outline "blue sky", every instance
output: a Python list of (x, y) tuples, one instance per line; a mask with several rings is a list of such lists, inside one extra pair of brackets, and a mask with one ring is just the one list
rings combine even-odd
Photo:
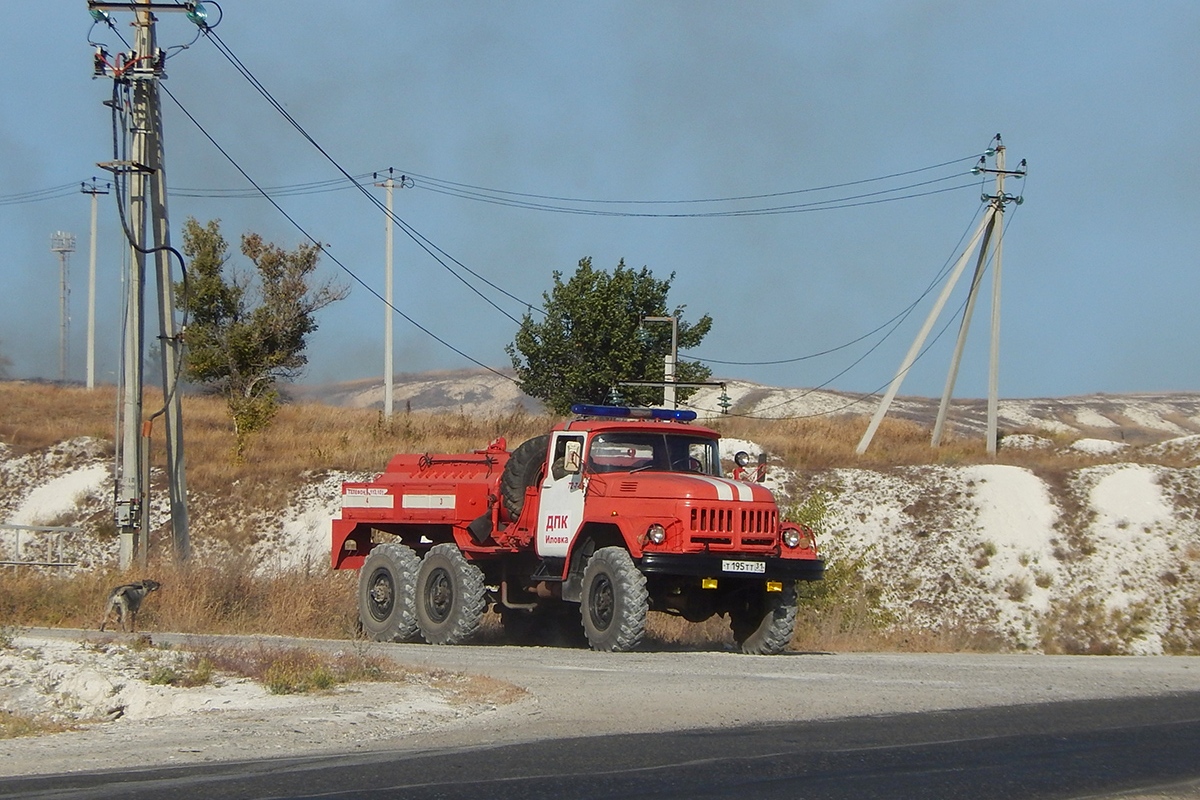
[[(1009, 208), (1004, 246), (1000, 392), (1007, 397), (1200, 389), (1200, 278), (1194, 242), (1200, 222), (1194, 140), (1200, 123), (1200, 6), (1193, 3), (1037, 2), (863, 2), (331, 3), (226, 1), (216, 34), (339, 164), (354, 176), (387, 169), (424, 176), (396, 194), (396, 213), (437, 247), (524, 302), (538, 303), (555, 269), (570, 273), (583, 255), (609, 269), (621, 259), (663, 277), (676, 272), (672, 300), (714, 317), (713, 333), (688, 356), (742, 362), (793, 359), (857, 340), (922, 297), (980, 213), (980, 181), (964, 174), (995, 133), (1003, 133), (1010, 166), (1028, 158), (1024, 205)], [(0, 39), (9, 75), (0, 130), (0, 346), (17, 377), (58, 376), (58, 262), (48, 247), (57, 229), (78, 235), (71, 268), (71, 378), (83, 380), (89, 198), (72, 190), (40, 202), (13, 202), (17, 195), (105, 175), (94, 164), (112, 158), (108, 79), (93, 80), (85, 0), (6, 4)], [(337, 180), (339, 172), (250, 87), (209, 40), (202, 39), (169, 59), (166, 86), (234, 160), (264, 187)], [(303, 236), (263, 199), (191, 197), (190, 190), (249, 189), (244, 179), (164, 95), (168, 181), (174, 242), (186, 217), (219, 218), (230, 241), (249, 229), (290, 248)], [(397, 231), (396, 307), (484, 365), (505, 368), (515, 325)], [(441, 194), (434, 179), (527, 194), (598, 200), (699, 200), (790, 192), (871, 179), (950, 162), (944, 167), (868, 184), (740, 203), (585, 206), (590, 209), (692, 213), (832, 200), (885, 189), (890, 197), (963, 187), (922, 197), (827, 210), (724, 217), (598, 216), (516, 208)], [(887, 384), (933, 302), (928, 293), (889, 338), (878, 334), (826, 356), (776, 365), (712, 364), (716, 375), (780, 385), (875, 391)], [(283, 208), (362, 280), (383, 291), (384, 218), (360, 193), (351, 188), (277, 198)], [(306, 382), (344, 380), (381, 374), (384, 308), (327, 258), (322, 273), (352, 286), (351, 297), (321, 314)], [(113, 380), (119, 353), (122, 245), (112, 195), (100, 203), (98, 357), (100, 380)], [(396, 371), (466, 368), (475, 366), (397, 317)], [(989, 291), (981, 298), (955, 396), (986, 394)], [(908, 375), (902, 393), (938, 395), (945, 379), (956, 322)], [(179, 14), (162, 14), (158, 35), (163, 46), (189, 43), (197, 30)], [(466, 279), (514, 317), (526, 308), (465, 274)], [(97, 27), (92, 36), (119, 50), (114, 33)], [(948, 308), (962, 304), (965, 279)], [(113, 15), (124, 33), (131, 16)]]

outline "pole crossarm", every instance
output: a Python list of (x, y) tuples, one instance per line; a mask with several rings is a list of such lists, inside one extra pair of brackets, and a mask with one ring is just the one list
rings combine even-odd
[(97, 0), (88, 0), (88, 10), (107, 11), (128, 11), (132, 12), (143, 11), (157, 12), (161, 11), (184, 12), (194, 12), (197, 2), (178, 3), (168, 2), (101, 2)]
[(637, 387), (660, 388), (668, 385), (683, 388), (726, 387), (726, 382), (698, 382), (656, 381), (617, 381), (616, 387)]

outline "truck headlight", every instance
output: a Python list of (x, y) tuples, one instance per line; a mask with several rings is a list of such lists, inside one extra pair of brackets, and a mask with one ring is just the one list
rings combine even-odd
[(656, 545), (660, 545), (665, 541), (666, 535), (665, 528), (660, 524), (651, 524), (647, 531), (647, 537), (648, 541)]
[(812, 529), (804, 525), (790, 524), (781, 531), (781, 538), (785, 546), (792, 550), (797, 548), (816, 551), (816, 538)]

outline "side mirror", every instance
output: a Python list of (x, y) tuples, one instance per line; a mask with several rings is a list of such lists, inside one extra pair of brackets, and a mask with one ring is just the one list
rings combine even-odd
[(580, 442), (576, 441), (568, 441), (565, 445), (564, 464), (565, 468), (568, 473), (576, 473), (580, 472), (582, 464), (582, 446)]

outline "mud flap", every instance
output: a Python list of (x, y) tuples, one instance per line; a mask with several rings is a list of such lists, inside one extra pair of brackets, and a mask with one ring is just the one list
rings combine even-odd
[(492, 525), (491, 512), (482, 515), (473, 520), (467, 527), (468, 530), (477, 543), (482, 544), (490, 537), (493, 529)]

